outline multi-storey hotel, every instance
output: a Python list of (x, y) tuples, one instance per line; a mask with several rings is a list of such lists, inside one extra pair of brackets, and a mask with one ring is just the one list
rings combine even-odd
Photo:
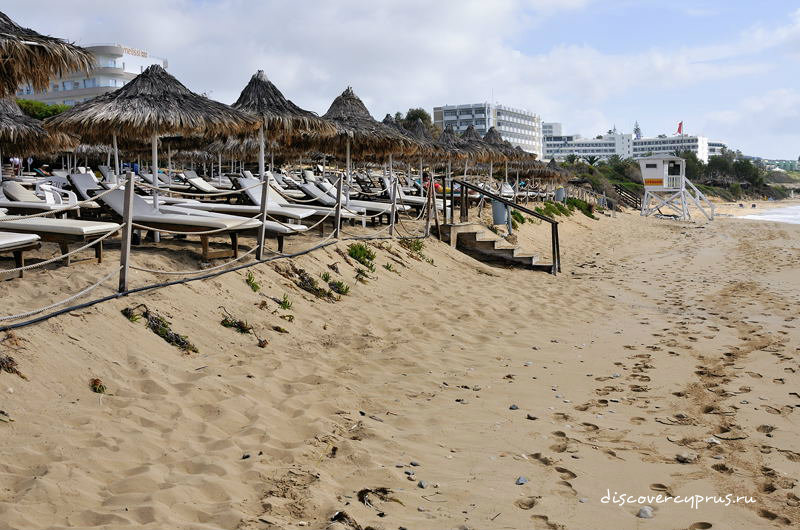
[(640, 133), (630, 134), (620, 133), (614, 130), (592, 139), (583, 138), (579, 135), (544, 136), (544, 159), (552, 158), (563, 159), (570, 155), (575, 155), (581, 157), (592, 156), (607, 158), (613, 155), (617, 155), (623, 158), (640, 158), (656, 154), (669, 154), (685, 151), (690, 151), (696, 154), (699, 159), (707, 163), (709, 157), (720, 155), (726, 146), (720, 142), (710, 142), (707, 137), (682, 134), (671, 136), (661, 135), (657, 137), (640, 137)]
[(151, 56), (147, 51), (116, 44), (98, 44), (85, 47), (95, 56), (96, 62), (95, 66), (90, 72), (73, 72), (51, 80), (49, 89), (42, 92), (34, 92), (29, 85), (20, 87), (17, 93), (18, 98), (35, 100), (51, 104), (60, 104), (73, 105), (114, 90), (122, 86), (142, 72), (150, 65), (157, 64), (165, 68), (167, 67), (167, 59)]
[(595, 156), (602, 158), (607, 158), (615, 154), (625, 158), (633, 157), (633, 135), (611, 132), (594, 139), (583, 138), (579, 135), (546, 136), (544, 142), (544, 157), (548, 159), (552, 158), (563, 159), (569, 155), (575, 155), (580, 157)]
[(456, 133), (463, 132), (469, 125), (473, 125), (478, 133), (482, 135), (486, 133), (490, 127), (494, 126), (505, 140), (529, 152), (537, 154), (541, 158), (543, 153), (542, 140), (542, 127), (541, 118), (530, 111), (487, 103), (451, 105), (434, 107), (433, 112), (434, 124), (443, 129), (450, 125)]

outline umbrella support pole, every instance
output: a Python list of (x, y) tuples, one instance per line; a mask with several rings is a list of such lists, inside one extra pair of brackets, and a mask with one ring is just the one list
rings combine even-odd
[(123, 292), (128, 291), (128, 281), (129, 259), (131, 246), (132, 228), (132, 216), (134, 192), (133, 177), (131, 172), (127, 170), (127, 180), (124, 192), (123, 221), (121, 234), (120, 269), (118, 291)]
[(112, 136), (112, 140), (114, 152), (114, 160), (115, 174), (118, 178), (120, 175), (120, 168), (119, 157), (116, 132)]
[[(335, 232), (334, 237), (338, 240), (340, 236), (341, 216), (341, 206), (343, 182), (344, 176), (340, 175), (337, 181), (337, 198), (335, 212)], [(346, 142), (346, 175), (349, 180), (351, 164), (350, 151), (350, 139), (348, 138)]]
[(263, 122), (259, 130), (259, 151), (258, 166), (260, 179), (262, 184), (261, 203), (261, 224), (259, 230), (257, 258), (259, 260), (264, 259), (264, 246), (267, 217), (267, 209), (269, 198), (269, 184), (265, 169), (265, 128)]
[(396, 205), (397, 207), (397, 180), (394, 175), (392, 159), (392, 155), (390, 152), (389, 157), (389, 180), (391, 183), (390, 197), (392, 202), (391, 211), (391, 216), (389, 233), (390, 237), (394, 237), (395, 225), (397, 214)]
[[(158, 172), (158, 136), (154, 133), (152, 136), (151, 144), (152, 162), (152, 170), (153, 184), (155, 188), (153, 191), (154, 205), (156, 212), (159, 212), (159, 181), (160, 183)], [(153, 235), (153, 241), (156, 243), (160, 242), (160, 233), (154, 230)]]

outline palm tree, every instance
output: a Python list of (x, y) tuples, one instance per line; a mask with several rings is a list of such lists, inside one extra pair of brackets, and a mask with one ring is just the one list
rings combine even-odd
[(575, 154), (570, 154), (565, 157), (565, 162), (566, 162), (571, 165), (573, 165), (577, 163), (579, 159), (579, 157)]
[(584, 161), (591, 166), (594, 166), (600, 159), (600, 157), (595, 155), (587, 155), (583, 157)]

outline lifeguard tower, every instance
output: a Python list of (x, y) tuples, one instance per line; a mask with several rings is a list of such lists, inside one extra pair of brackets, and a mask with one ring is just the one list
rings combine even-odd
[[(696, 186), (685, 177), (685, 160), (679, 157), (670, 155), (653, 155), (639, 160), (645, 191), (642, 203), (641, 215), (648, 216), (654, 213), (664, 215), (674, 215), (681, 220), (691, 220), (691, 215), (689, 209), (690, 201), (711, 221), (714, 216), (714, 206)], [(662, 207), (675, 213), (669, 214), (661, 211)]]

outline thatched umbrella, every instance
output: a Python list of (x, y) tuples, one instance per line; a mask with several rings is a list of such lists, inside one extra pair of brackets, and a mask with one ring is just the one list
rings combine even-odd
[(31, 153), (49, 153), (73, 147), (78, 144), (77, 139), (62, 133), (50, 133), (43, 127), (42, 122), (23, 113), (13, 98), (0, 98), (0, 162), (2, 158), (2, 150), (5, 149), (16, 154)]
[[(504, 169), (504, 179), (507, 184), (508, 181), (508, 162), (511, 160), (519, 159), (519, 154), (509, 142), (504, 140), (499, 132), (493, 125), (492, 125), (482, 139), (493, 148), (504, 154), (506, 158)], [(517, 174), (517, 189), (519, 184), (518, 179), (518, 171)]]
[(89, 51), (58, 38), (42, 35), (33, 30), (19, 26), (6, 15), (0, 11), (0, 97), (14, 95), (21, 84), (30, 83), (35, 91), (41, 91), (48, 88), (51, 77), (60, 77), (64, 72), (79, 71), (88, 71), (95, 63), (94, 57)]
[[(264, 158), (265, 144), (265, 136), (268, 132), (274, 141), (279, 138), (288, 142), (304, 133), (308, 133), (320, 136), (331, 136), (337, 132), (336, 127), (330, 122), (319, 117), (315, 113), (302, 109), (286, 98), (266, 76), (263, 70), (259, 70), (251, 78), (237, 100), (232, 106), (256, 118), (260, 123), (258, 140), (259, 150), (259, 174), (261, 179), (265, 179), (265, 162)], [(269, 186), (265, 191), (269, 193)]]
[(469, 125), (460, 138), (472, 147), (477, 161), (491, 162), (496, 161), (501, 161), (506, 159), (506, 155), (499, 149), (485, 141), (475, 129), (473, 125)]
[[(401, 154), (411, 148), (412, 144), (407, 137), (394, 129), (375, 120), (371, 115), (362, 101), (354, 92), (350, 86), (343, 93), (336, 97), (323, 117), (333, 122), (337, 128), (337, 134), (328, 138), (317, 138), (315, 142), (318, 150), (341, 153), (341, 148), (345, 148), (347, 184), (352, 185), (351, 162), (352, 151), (359, 155), (371, 154), (375, 155), (396, 153)], [(341, 200), (343, 178), (339, 178), (337, 184), (337, 201)]]
[[(112, 134), (114, 145), (118, 136), (134, 139), (149, 139), (151, 143), (153, 170), (154, 178), (158, 173), (158, 137), (168, 135), (189, 135), (202, 133), (213, 136), (225, 136), (255, 130), (259, 123), (251, 117), (228, 106), (192, 92), (158, 65), (151, 65), (142, 73), (118, 90), (101, 95), (46, 120), (45, 124), (50, 129), (70, 132), (80, 135), (85, 142)], [(154, 190), (156, 208), (158, 191)]]

